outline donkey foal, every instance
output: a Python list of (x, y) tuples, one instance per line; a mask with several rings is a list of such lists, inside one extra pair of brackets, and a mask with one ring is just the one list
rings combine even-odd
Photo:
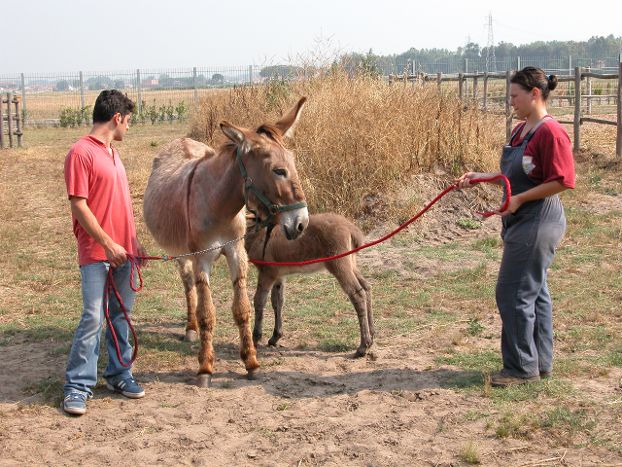
[[(257, 289), (254, 297), (255, 319), (253, 334), (253, 340), (256, 346), (262, 337), (263, 312), (269, 293), (275, 314), (275, 325), (273, 334), (268, 343), (274, 347), (282, 336), (282, 309), (284, 301), (284, 292), (285, 276), (296, 273), (310, 273), (326, 270), (335, 277), (355, 308), (359, 323), (361, 340), (354, 357), (361, 357), (365, 355), (373, 343), (374, 331), (372, 310), (371, 287), (357, 268), (355, 254), (332, 261), (293, 267), (288, 266), (282, 267), (256, 265), (259, 273)], [(331, 213), (309, 215), (309, 223), (303, 235), (294, 240), (287, 240), (281, 230), (274, 229), (267, 244), (264, 258), (262, 258), (265, 240), (266, 228), (256, 232), (248, 230), (245, 246), (250, 258), (274, 262), (303, 261), (342, 253), (357, 247), (363, 244), (363, 235), (359, 228), (342, 216)]]

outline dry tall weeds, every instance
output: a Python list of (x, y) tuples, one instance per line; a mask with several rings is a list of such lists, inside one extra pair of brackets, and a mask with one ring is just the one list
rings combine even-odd
[(378, 79), (367, 76), (349, 77), (344, 73), (336, 72), (289, 83), (275, 81), (263, 86), (237, 88), (202, 100), (192, 119), (191, 136), (212, 145), (220, 143), (218, 125), (222, 118), (250, 128), (266, 121), (274, 120), (300, 96), (307, 95), (308, 101), (291, 145), (297, 156), (297, 164), (312, 211), (334, 211), (354, 217), (361, 209), (361, 201), (366, 195), (391, 194), (410, 181), (414, 174), (441, 169), (454, 175), (464, 170), (493, 170), (496, 166), (504, 132), (497, 118), (483, 113), (463, 103), (452, 92), (439, 94), (435, 86), (423, 87), (400, 83), (390, 85)]

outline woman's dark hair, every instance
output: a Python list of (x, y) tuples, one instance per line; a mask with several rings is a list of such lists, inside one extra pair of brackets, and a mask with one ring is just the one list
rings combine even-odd
[(558, 83), (557, 76), (555, 75), (546, 75), (542, 69), (534, 67), (528, 66), (514, 73), (510, 80), (511, 83), (517, 84), (526, 91), (530, 91), (536, 88), (540, 89), (542, 93), (542, 98), (546, 101), (551, 91), (555, 89)]
[(96, 100), (93, 111), (93, 123), (104, 123), (110, 121), (116, 113), (120, 113), (124, 117), (134, 111), (135, 107), (135, 103), (124, 94), (117, 90), (113, 89), (114, 90), (105, 90), (100, 93)]

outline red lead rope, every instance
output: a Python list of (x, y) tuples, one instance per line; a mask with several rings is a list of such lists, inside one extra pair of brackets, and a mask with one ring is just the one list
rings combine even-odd
[[(110, 330), (120, 364), (125, 367), (130, 367), (135, 360), (138, 350), (138, 339), (126, 308), (115, 284), (112, 268), (109, 268), (104, 291), (105, 317)], [(392, 237), (418, 219), (443, 197), (448, 193), (458, 188), (455, 183), (445, 189), (440, 193), (417, 214), (390, 233), (378, 239), (346, 252), (332, 256), (297, 262), (271, 262), (249, 259), (252, 264), (272, 266), (300, 266), (335, 260), (352, 254), (383, 242)], [(112, 293), (116, 298), (128, 324), (134, 340), (134, 347), (130, 361), (126, 363), (122, 358), (117, 335), (109, 315), (109, 301)], [(127, 255), (128, 260), (131, 266), (130, 279), (130, 286), (135, 293), (141, 291), (143, 287), (143, 280), (140, 265), (141, 260), (171, 260), (177, 257), (161, 256), (137, 256)], [(509, 181), (505, 175), (498, 175), (493, 177), (473, 179), (469, 182), (473, 185), (485, 182), (494, 182), (501, 179), (505, 186), (505, 201), (497, 212), (493, 211), (477, 212), (484, 217), (490, 217), (496, 213), (506, 211), (511, 198), (511, 189)], [(135, 273), (139, 280), (138, 286), (135, 285)]]
[[(113, 268), (109, 267), (104, 292), (104, 310), (105, 316), (115, 347), (118, 360), (123, 367), (130, 367), (136, 359), (138, 348), (138, 341), (137, 336), (129, 316), (128, 311), (116, 286), (113, 275)], [(116, 298), (122, 311), (132, 334), (134, 343), (133, 352), (129, 362), (125, 362), (122, 357), (116, 331), (109, 316), (109, 306), (110, 298), (113, 293)], [(143, 287), (143, 280), (139, 262), (144, 258), (128, 255), (127, 259), (131, 266), (130, 277), (130, 287), (135, 292), (141, 291)], [(136, 272), (140, 283), (136, 287), (134, 276)]]
[[(453, 184), (445, 189), (440, 193), (420, 211), (410, 219), (388, 234), (378, 239), (360, 246), (349, 251), (339, 254), (327, 257), (295, 262), (271, 262), (253, 259), (248, 260), (255, 265), (274, 266), (301, 266), (335, 260), (352, 254), (383, 242), (392, 237), (418, 219), (443, 197), (448, 193), (458, 188), (457, 184)], [(505, 200), (498, 212), (502, 212), (506, 210), (509, 204), (511, 197), (511, 189), (509, 181), (506, 176), (500, 174), (493, 177), (470, 179), (472, 185), (484, 182), (494, 182), (498, 180), (502, 180), (505, 186)], [(497, 213), (493, 211), (477, 212), (487, 218)]]

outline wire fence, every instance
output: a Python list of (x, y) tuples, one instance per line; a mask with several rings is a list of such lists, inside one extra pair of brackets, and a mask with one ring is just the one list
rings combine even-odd
[[(287, 66), (262, 67), (250, 65), (233, 67), (198, 67), (178, 69), (145, 69), (89, 72), (0, 74), (0, 93), (11, 92), (21, 97), (24, 124), (28, 126), (70, 126), (89, 122), (92, 107), (97, 96), (101, 90), (115, 88), (124, 92), (138, 104), (134, 120), (155, 122), (183, 118), (187, 110), (202, 98), (218, 90), (240, 85), (259, 84), (277, 76), (281, 79), (290, 79), (297, 76), (302, 68)], [(372, 65), (375, 71), (387, 78), (391, 75), (407, 73), (447, 74), (507, 70), (517, 69), (530, 65), (539, 67), (550, 73), (571, 74), (576, 66), (589, 67), (594, 71), (610, 72), (617, 70), (618, 58), (577, 58), (569, 56), (556, 58), (544, 57), (506, 57), (492, 61), (482, 57), (474, 59), (456, 57), (425, 63), (412, 59), (404, 61), (381, 59)], [(611, 94), (607, 88), (601, 94)], [(500, 89), (498, 97), (503, 97)]]
[(618, 66), (618, 57), (592, 58), (583, 58), (570, 56), (560, 57), (533, 56), (525, 57), (515, 56), (517, 57), (504, 57), (490, 60), (485, 57), (470, 58), (458, 57), (451, 57), (441, 58), (433, 62), (421, 61), (416, 58), (405, 60), (397, 60), (390, 62), (382, 61), (376, 65), (384, 75), (401, 74), (405, 71), (413, 73), (419, 72), (431, 74), (439, 73), (446, 74), (477, 72), (498, 72), (507, 70), (520, 69), (526, 66), (534, 66), (542, 69), (549, 73), (573, 73), (576, 66), (583, 67), (589, 67), (594, 70), (616, 71)]
[(138, 113), (143, 115), (145, 110), (158, 112), (159, 121), (167, 108), (186, 109), (205, 95), (214, 90), (245, 84), (255, 84), (263, 81), (260, 68), (256, 66), (247, 67), (197, 67), (185, 69), (139, 69), (131, 71), (107, 71), (89, 72), (0, 74), (0, 92), (5, 93), (10, 92), (21, 96), (24, 121), (28, 126), (42, 126), (62, 124), (68, 110), (80, 112), (88, 117), (97, 96), (103, 89), (117, 89), (125, 93), (137, 103)]

